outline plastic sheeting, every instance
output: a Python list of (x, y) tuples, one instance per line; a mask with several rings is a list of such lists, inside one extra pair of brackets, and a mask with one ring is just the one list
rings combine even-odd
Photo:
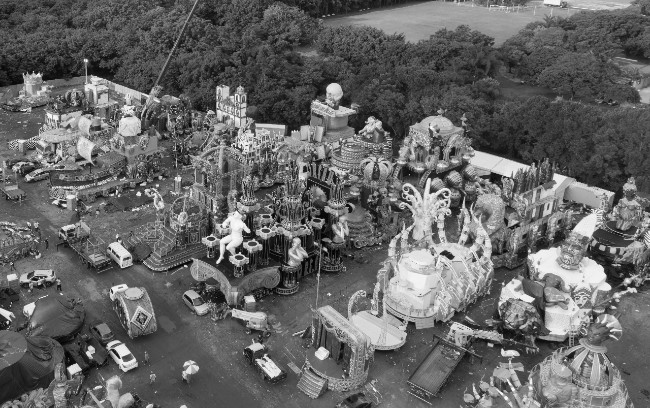
[(85, 310), (82, 304), (75, 302), (64, 296), (54, 296), (50, 295), (39, 299), (35, 302), (35, 308), (28, 325), (27, 330), (27, 336), (47, 336), (59, 341), (64, 342), (71, 340), (77, 332), (81, 331), (85, 317)]
[(133, 262), (141, 262), (148, 258), (152, 251), (150, 246), (144, 243), (138, 243), (130, 249), (131, 254), (132, 252), (133, 258)]
[(56, 365), (64, 361), (64, 352), (62, 346), (51, 338), (40, 336), (25, 338), (22, 334), (10, 331), (0, 331), (0, 353), (3, 357), (0, 361), (0, 404), (6, 401), (14, 399), (23, 394), (38, 388), (47, 388), (54, 378), (54, 372)]

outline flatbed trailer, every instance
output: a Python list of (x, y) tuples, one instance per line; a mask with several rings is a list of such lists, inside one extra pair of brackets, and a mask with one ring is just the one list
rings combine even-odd
[(430, 352), (420, 364), (409, 378), (407, 382), (408, 388), (408, 393), (430, 405), (433, 405), (433, 400), (467, 352), (464, 348), (449, 342), (435, 335), (432, 349)]
[[(112, 268), (112, 260), (100, 249), (103, 247), (102, 242), (93, 242), (91, 236), (84, 236), (79, 238), (73, 239), (67, 241), (68, 246), (76, 253), (81, 261), (90, 269), (95, 269), (99, 273), (103, 272)], [(101, 241), (98, 237), (97, 240)]]
[(26, 197), (26, 193), (16, 185), (5, 185), (0, 188), (0, 192), (4, 195), (6, 200), (23, 201)]

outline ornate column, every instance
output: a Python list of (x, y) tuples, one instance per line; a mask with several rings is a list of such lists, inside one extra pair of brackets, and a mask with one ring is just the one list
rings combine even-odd
[(275, 229), (269, 226), (263, 226), (255, 232), (262, 246), (261, 254), (258, 260), (259, 266), (265, 266), (269, 264), (269, 258), (271, 241), (269, 240), (276, 235)]
[(325, 220), (322, 218), (312, 218), (312, 219), (309, 224), (312, 229), (313, 233), (314, 242), (320, 244), (322, 237), (322, 230), (325, 224)]
[(229, 256), (229, 259), (234, 267), (234, 277), (239, 278), (244, 276), (244, 269), (245, 265), (249, 263), (249, 258), (242, 254), (238, 253), (238, 254)]
[(208, 235), (210, 236), (207, 236), (202, 239), (202, 243), (207, 246), (207, 256), (210, 260), (216, 257), (216, 253), (219, 246), (219, 243), (220, 239), (213, 235)]
[(262, 244), (255, 240), (251, 240), (244, 242), (244, 249), (249, 257), (248, 270), (250, 272), (255, 272), (257, 268), (257, 264), (259, 255), (259, 253), (263, 248)]
[(282, 295), (289, 295), (293, 294), (297, 292), (299, 288), (298, 276), (301, 266), (291, 266), (284, 264), (280, 267), (281, 279), (281, 284), (275, 288), (276, 293)]
[(257, 183), (256, 179), (249, 175), (248, 175), (243, 178), (241, 183), (243, 192), (241, 199), (237, 204), (237, 209), (243, 216), (244, 221), (250, 230), (252, 232), (248, 233), (244, 232), (243, 235), (246, 238), (253, 238), (255, 235), (256, 224), (255, 226), (255, 214), (261, 207), (254, 193), (258, 183)]

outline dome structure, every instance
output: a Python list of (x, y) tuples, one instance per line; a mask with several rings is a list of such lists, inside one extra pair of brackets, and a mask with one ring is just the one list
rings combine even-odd
[(426, 118), (419, 122), (419, 125), (425, 128), (433, 127), (437, 127), (441, 132), (446, 132), (454, 130), (456, 127), (452, 122), (452, 121), (445, 117), (440, 115), (436, 115), (434, 116), (430, 116)]
[(141, 131), (141, 123), (140, 119), (134, 116), (126, 116), (121, 118), (119, 122), (119, 126), (118, 131), (120, 135), (125, 136), (137, 136)]

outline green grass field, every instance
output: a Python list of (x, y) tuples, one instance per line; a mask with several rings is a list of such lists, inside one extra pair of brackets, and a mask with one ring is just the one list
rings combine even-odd
[(543, 19), (544, 15), (554, 13), (554, 15), (567, 16), (577, 12), (581, 9), (610, 9), (626, 7), (630, 2), (626, 0), (568, 0), (570, 7), (577, 7), (566, 9), (543, 7), (540, 2), (530, 2), (531, 7), (527, 11), (517, 12), (489, 11), (484, 7), (472, 7), (469, 2), (461, 5), (452, 2), (432, 1), (408, 5), (400, 7), (378, 10), (338, 17), (332, 17), (325, 19), (325, 25), (329, 26), (352, 25), (366, 25), (378, 28), (389, 34), (396, 33), (404, 33), (406, 40), (414, 42), (428, 38), (437, 31), (444, 28), (453, 29), (460, 25), (464, 24), (494, 38), (497, 46), (513, 35), (530, 22)]

